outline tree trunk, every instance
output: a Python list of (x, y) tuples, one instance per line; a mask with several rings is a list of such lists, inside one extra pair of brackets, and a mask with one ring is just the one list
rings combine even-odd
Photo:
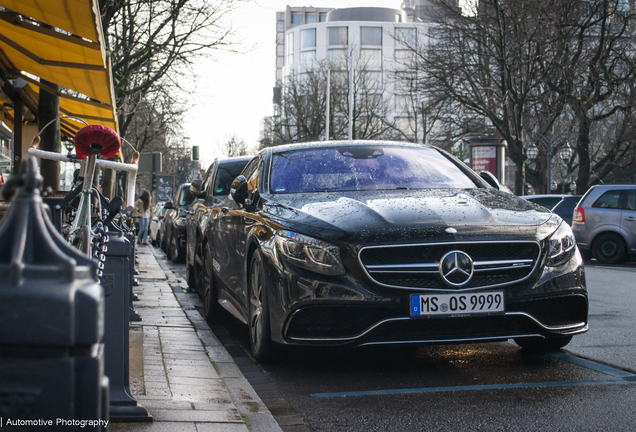
[[(53, 120), (59, 118), (59, 97), (40, 88), (38, 104), (38, 130), (42, 130), (43, 127)], [(53, 121), (41, 134), (41, 141), (39, 148), (43, 150), (60, 153), (61, 148), (60, 125), (58, 121)], [(60, 183), (60, 162), (41, 159), (40, 171), (44, 179), (43, 188), (51, 187), (54, 190), (58, 190)], [(59, 86), (55, 84), (42, 80), (42, 84), (46, 85), (55, 90), (59, 90)]]
[(583, 195), (588, 189), (590, 185), (591, 169), (591, 164), (589, 152), (590, 140), (590, 119), (585, 115), (579, 115), (579, 127), (577, 151), (579, 161), (578, 172), (578, 176), (576, 182), (576, 193), (579, 195)]

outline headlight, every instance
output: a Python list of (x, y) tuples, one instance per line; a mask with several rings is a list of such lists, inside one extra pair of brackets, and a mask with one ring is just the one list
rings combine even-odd
[(289, 231), (279, 231), (275, 239), (278, 250), (287, 260), (296, 265), (316, 272), (328, 275), (341, 275), (345, 273), (344, 267), (341, 261), (339, 248), (326, 242), (296, 233)]
[(562, 222), (555, 232), (552, 235), (549, 240), (549, 247), (547, 265), (552, 266), (560, 265), (569, 259), (573, 254), (575, 250), (575, 245), (576, 245), (574, 236), (570, 227), (566, 222)]

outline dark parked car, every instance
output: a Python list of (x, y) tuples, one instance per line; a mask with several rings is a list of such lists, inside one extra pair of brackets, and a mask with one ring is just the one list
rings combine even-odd
[(569, 195), (548, 194), (544, 195), (534, 195), (522, 196), (522, 198), (543, 206), (551, 210), (558, 215), (571, 226), (572, 224), (572, 217), (574, 209), (582, 196), (580, 195)]
[(174, 202), (169, 202), (164, 205), (165, 211), (164, 217), (160, 226), (161, 247), (166, 253), (168, 258), (174, 262), (185, 262), (186, 236), (185, 222), (186, 220), (186, 209), (193, 201), (194, 197), (190, 192), (190, 182), (179, 186), (176, 193)]
[[(186, 268), (188, 285), (194, 289), (201, 289), (203, 252), (208, 243), (208, 239), (206, 235), (206, 228), (211, 221), (212, 209), (228, 196), (230, 191), (230, 186), (235, 177), (239, 175), (251, 157), (238, 157), (232, 158), (216, 159), (208, 169), (202, 181), (193, 181), (190, 187), (190, 192), (195, 198), (187, 210), (186, 225), (187, 238), (186, 255)], [(204, 293), (200, 293), (203, 299)]]
[(583, 197), (574, 211), (572, 228), (581, 252), (587, 255), (591, 254), (599, 262), (607, 264), (623, 263), (630, 254), (636, 254), (636, 185), (595, 185), (590, 188)]
[(211, 320), (221, 305), (249, 327), (252, 352), (257, 359), (266, 359), (278, 345), (363, 345), (478, 342), (514, 339), (518, 345), (531, 349), (555, 349), (565, 346), (574, 335), (587, 331), (588, 301), (583, 264), (569, 225), (545, 208), (496, 189), (450, 154), (434, 147), (402, 143), (352, 141), (288, 145), (264, 149), (250, 161), (231, 187), (231, 196), (214, 209), (210, 241), (204, 253), (203, 287)]

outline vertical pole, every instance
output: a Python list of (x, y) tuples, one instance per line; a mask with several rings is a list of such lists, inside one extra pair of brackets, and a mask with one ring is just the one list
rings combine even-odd
[(353, 55), (351, 52), (351, 57), (349, 67), (350, 68), (349, 73), (349, 108), (348, 131), (348, 138), (350, 141), (353, 140), (353, 107), (354, 101), (353, 84), (354, 86), (353, 79)]
[(552, 171), (551, 173), (552, 157), (552, 141), (548, 140), (547, 141), (546, 141), (548, 145), (547, 164), (547, 178), (548, 182), (547, 187), (547, 194), (551, 194)]
[(22, 131), (22, 100), (18, 94), (13, 100), (14, 106), (14, 131), (13, 138), (14, 136), (13, 151), (13, 174), (19, 174), (21, 170), (22, 160), (22, 140), (23, 136)]
[(327, 74), (327, 83), (326, 106), (326, 136), (325, 141), (329, 141), (330, 139), (330, 69), (328, 69)]

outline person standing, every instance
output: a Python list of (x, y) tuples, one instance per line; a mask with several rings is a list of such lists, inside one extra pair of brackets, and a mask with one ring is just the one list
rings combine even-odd
[(141, 196), (135, 203), (135, 209), (138, 213), (140, 215), (139, 219), (139, 223), (138, 244), (143, 245), (147, 245), (147, 238), (148, 234), (149, 222), (152, 213), (151, 210), (151, 198), (150, 193), (146, 190), (144, 190), (141, 195)]

